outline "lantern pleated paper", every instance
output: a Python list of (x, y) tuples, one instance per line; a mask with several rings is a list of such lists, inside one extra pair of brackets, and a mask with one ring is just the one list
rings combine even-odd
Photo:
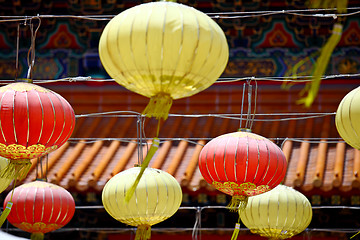
[(137, 227), (135, 240), (143, 240), (150, 239), (151, 235), (151, 226), (167, 219), (173, 215), (178, 209), (182, 200), (182, 191), (180, 186), (176, 179), (166, 172), (156, 169), (150, 168), (146, 168), (142, 177), (139, 182), (134, 194), (128, 203), (125, 202), (126, 191), (131, 187), (141, 169), (138, 167), (134, 167), (119, 173), (110, 179), (106, 184), (102, 193), (102, 200), (106, 211), (115, 219), (125, 224)]
[(232, 196), (232, 201), (229, 206), (232, 208), (245, 207), (246, 203), (248, 197), (257, 195), (269, 191), (281, 183), (285, 175), (287, 167), (287, 162), (285, 156), (280, 148), (275, 144), (269, 140), (259, 135), (249, 132), (242, 131), (222, 135), (213, 139), (206, 144), (202, 150), (199, 157), (199, 168), (202, 175), (207, 182), (211, 184), (220, 191)]
[(14, 226), (24, 231), (31, 233), (31, 240), (40, 240), (44, 238), (44, 233), (50, 232), (60, 228), (67, 224), (73, 217), (75, 210), (75, 203), (73, 198), (68, 191), (61, 187), (47, 182), (37, 180), (37, 181), (24, 184), (17, 187), (6, 196), (4, 203), (4, 208), (11, 199), (12, 197), (13, 207), (7, 219)]
[(348, 144), (354, 148), (360, 149), (360, 124), (359, 120), (360, 116), (360, 87), (359, 87), (349, 92), (344, 98), (343, 98), (338, 107), (336, 114), (335, 121), (337, 130), (339, 134), (344, 140)]
[(75, 123), (75, 114), (70, 104), (60, 95), (52, 91), (33, 84), (22, 82), (17, 82), (1, 87), (0, 88), (0, 156), (10, 159), (10, 168), (15, 168), (19, 179), (25, 178), (31, 164), (30, 159), (36, 158), (46, 154), (56, 149), (66, 142), (72, 133)]
[(276, 188), (263, 194), (249, 198), (247, 206), (240, 214), (242, 221), (247, 228), (249, 228), (251, 232), (270, 239), (284, 239), (289, 238), (304, 231), (310, 223), (312, 219), (312, 208), (308, 199), (301, 193), (289, 187), (282, 185), (278, 185)]
[(166, 119), (173, 100), (193, 95), (207, 88), (215, 82), (225, 69), (228, 60), (229, 52), (226, 38), (224, 33), (217, 23), (205, 14), (191, 7), (176, 3), (175, 2), (153, 2), (139, 5), (126, 10), (115, 17), (106, 25), (99, 42), (99, 51), (100, 59), (107, 73), (121, 85), (134, 92), (150, 98), (150, 101), (144, 112), (147, 116)]

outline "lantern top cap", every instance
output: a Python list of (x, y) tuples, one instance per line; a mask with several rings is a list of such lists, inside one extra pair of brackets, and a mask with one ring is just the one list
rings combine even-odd
[(16, 77), (15, 82), (21, 82), (32, 83), (32, 79), (26, 78), (17, 78)]
[(253, 131), (251, 129), (247, 128), (239, 128), (238, 131), (243, 132), (247, 132), (251, 133)]
[(51, 91), (47, 89), (37, 85), (31, 83), (25, 82), (17, 82), (2, 86), (4, 87), (0, 87), (0, 92), (4, 92), (8, 90), (11, 90), (25, 92), (33, 90), (40, 92), (51, 92)]
[(59, 186), (52, 183), (51, 183), (41, 180), (38, 179), (32, 182), (26, 183), (19, 186), (17, 186), (22, 188), (24, 187), (28, 187), (45, 188), (55, 188), (64, 189), (66, 191), (65, 189)]

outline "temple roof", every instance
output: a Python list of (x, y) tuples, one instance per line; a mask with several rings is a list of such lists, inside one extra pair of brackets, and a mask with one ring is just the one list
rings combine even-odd
[[(360, 181), (359, 177), (360, 157), (359, 151), (349, 146), (339, 138), (334, 122), (335, 112), (340, 101), (349, 91), (355, 88), (355, 84), (333, 85), (329, 84), (322, 88), (317, 99), (309, 110), (295, 104), (299, 91), (296, 87), (288, 91), (280, 89), (280, 85), (260, 84), (258, 88), (256, 104), (256, 116), (254, 120), (252, 131), (272, 140), (283, 149), (289, 164), (284, 184), (294, 187), (307, 195), (335, 193), (345, 195), (359, 193)], [(141, 154), (145, 155), (157, 128), (158, 120), (146, 118), (143, 122), (141, 116), (133, 112), (142, 112), (148, 99), (112, 84), (105, 86), (70, 87), (58, 86), (52, 87), (72, 104), (77, 115), (76, 127), (70, 140), (57, 150), (48, 155), (48, 181), (58, 184), (72, 191), (81, 192), (91, 191), (100, 192), (107, 181), (114, 175), (137, 164)], [(166, 171), (174, 176), (185, 190), (190, 193), (205, 191), (210, 194), (217, 192), (213, 187), (204, 181), (198, 167), (198, 156), (204, 144), (211, 139), (225, 133), (237, 131), (240, 126), (241, 101), (243, 89), (241, 85), (218, 84), (194, 96), (174, 101), (169, 118), (161, 123), (159, 137), (162, 143), (148, 166)], [(33, 181), (40, 172), (36, 170), (35, 163), (24, 182)], [(138, 134), (142, 127), (144, 132), (143, 139), (144, 145), (140, 148)], [(246, 118), (247, 100), (245, 103), (242, 117)], [(246, 121), (242, 120), (242, 128)], [(139, 120), (143, 123), (140, 127)]]

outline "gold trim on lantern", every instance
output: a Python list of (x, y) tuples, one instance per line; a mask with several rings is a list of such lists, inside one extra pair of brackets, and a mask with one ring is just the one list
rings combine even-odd
[(213, 181), (212, 185), (217, 189), (222, 192), (223, 192), (232, 196), (238, 195), (253, 196), (269, 191), (270, 189), (268, 185), (261, 185), (257, 186), (254, 184), (250, 182), (239, 184), (238, 184), (234, 182), (221, 182)]
[(13, 160), (22, 159), (30, 159), (38, 157), (43, 155), (49, 153), (54, 150), (57, 149), (57, 145), (52, 146), (46, 148), (44, 145), (40, 144), (36, 144), (26, 147), (22, 145), (16, 144), (7, 145), (0, 143), (0, 152), (3, 152), (2, 156)]
[(28, 232), (38, 232), (45, 233), (53, 231), (63, 227), (63, 225), (55, 224), (48, 224), (41, 222), (37, 222), (32, 224), (30, 223), (23, 222), (19, 224), (15, 223), (13, 223), (14, 226)]

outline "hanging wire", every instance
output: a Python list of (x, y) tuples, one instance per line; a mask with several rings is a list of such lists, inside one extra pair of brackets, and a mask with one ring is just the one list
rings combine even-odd
[[(229, 83), (238, 82), (252, 80), (259, 81), (282, 82), (289, 82), (302, 83), (311, 82), (313, 77), (314, 76), (294, 76), (288, 77), (290, 76), (283, 77), (271, 76), (265, 77), (267, 76), (261, 77), (252, 76), (244, 77), (223, 77), (218, 79), (214, 84)], [(85, 77), (83, 76), (77, 76), (73, 77), (69, 77), (57, 79), (36, 79), (32, 81), (37, 84), (42, 84), (60, 82), (112, 82), (116, 83), (114, 79), (95, 79), (90, 76)], [(353, 74), (338, 74), (326, 75), (322, 76), (321, 80), (323, 81), (336, 79), (341, 78), (349, 79), (356, 78), (360, 77), (360, 73), (355, 73)], [(5, 85), (13, 82), (13, 79), (0, 79), (0, 85)]]
[[(261, 114), (253, 113), (253, 121), (265, 122), (280, 121), (302, 120), (314, 118), (320, 118), (328, 116), (336, 115), (336, 112), (331, 112), (329, 113), (277, 113)], [(141, 116), (144, 117), (142, 114), (134, 111), (112, 111), (110, 112), (104, 112), (84, 114), (76, 115), (75, 118), (92, 117), (100, 117), (98, 116), (107, 117), (120, 117), (124, 118)], [(210, 113), (208, 114), (169, 114), (169, 117), (183, 117), (190, 118), (211, 117), (238, 120), (243, 120), (242, 114), (226, 114), (228, 113), (220, 114), (214, 114)], [(286, 116), (295, 116), (297, 117), (275, 118), (271, 118), (255, 119), (255, 116)], [(130, 115), (124, 113), (132, 113)]]
[[(318, 143), (323, 143), (321, 142), (325, 141), (328, 143), (341, 143), (341, 142), (345, 143), (345, 141), (341, 138), (293, 138), (279, 137), (275, 137), (271, 138), (270, 136), (269, 140), (275, 141), (280, 142), (278, 141), (283, 141), (282, 145), (281, 143), (281, 147), (283, 146), (284, 142), (289, 141), (299, 142)], [(86, 144), (92, 144), (99, 141), (116, 141), (130, 143), (138, 140), (138, 138), (69, 138), (68, 142), (72, 143), (76, 143), (80, 141), (81, 141)], [(201, 146), (205, 145), (197, 142), (201, 140), (208, 141), (214, 139), (209, 137), (207, 138), (203, 137), (195, 138), (183, 138), (175, 137), (173, 138), (158, 138), (160, 139), (160, 143), (164, 143), (166, 141), (185, 141), (192, 144)], [(147, 142), (143, 143), (142, 142), (142, 146), (147, 146)]]
[[(296, 15), (304, 17), (329, 18), (333, 18), (351, 16), (360, 14), (360, 11), (355, 11), (356, 10), (360, 10), (360, 7), (347, 7), (348, 13), (338, 13), (336, 8), (322, 9), (312, 9), (272, 10), (264, 11), (228, 12), (224, 12), (206, 13), (210, 18), (221, 19), (227, 19), (250, 18), (259, 17), (273, 15)], [(0, 22), (13, 22), (30, 20), (34, 18), (51, 19), (75, 19), (95, 21), (108, 21), (117, 15), (87, 15), (83, 16), (75, 15), (38, 15), (36, 16), (0, 16)], [(332, 12), (330, 13), (318, 13), (320, 12)], [(349, 12), (349, 10), (355, 10), (353, 12)]]

